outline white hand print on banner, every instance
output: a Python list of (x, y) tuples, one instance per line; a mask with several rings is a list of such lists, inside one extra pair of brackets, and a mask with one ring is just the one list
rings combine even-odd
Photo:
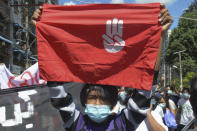
[(116, 18), (114, 18), (113, 21), (109, 20), (107, 20), (106, 25), (106, 34), (103, 34), (102, 37), (104, 40), (103, 39), (104, 44), (104, 48), (105, 48), (107, 52), (112, 53), (116, 53), (120, 51), (124, 48), (125, 44), (125, 42), (122, 38), (123, 34), (123, 20), (119, 20)]

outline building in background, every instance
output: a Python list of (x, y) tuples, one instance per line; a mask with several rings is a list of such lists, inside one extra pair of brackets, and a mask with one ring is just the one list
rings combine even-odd
[(9, 49), (10, 45), (9, 42), (11, 42), (6, 40), (10, 39), (9, 35), (10, 30), (9, 21), (10, 23), (10, 18), (8, 13), (10, 10), (8, 6), (8, 1), (6, 0), (0, 0), (0, 63), (5, 63), (7, 66), (9, 63)]
[(31, 23), (31, 17), (35, 9), (36, 9), (41, 5), (45, 3), (56, 4), (58, 4), (58, 0), (0, 0), (0, 63), (5, 63), (7, 67), (9, 67), (10, 71), (15, 74), (18, 74), (33, 64), (37, 61), (37, 45), (35, 32), (35, 28)]

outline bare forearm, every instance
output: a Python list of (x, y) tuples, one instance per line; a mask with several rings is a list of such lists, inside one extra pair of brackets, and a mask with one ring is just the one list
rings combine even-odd
[(165, 37), (165, 34), (167, 33), (162, 33), (161, 37), (160, 42), (159, 50), (157, 58), (155, 65), (155, 69), (153, 70), (158, 71), (160, 67), (162, 53), (162, 49)]
[(155, 120), (151, 114), (151, 111), (148, 111), (147, 114), (148, 123), (151, 130), (152, 131), (165, 131), (165, 129)]
[(155, 66), (155, 71), (158, 71), (160, 66), (161, 59), (162, 49), (166, 33), (167, 33), (167, 31), (170, 27), (173, 22), (173, 20), (169, 13), (167, 7), (166, 9), (164, 4), (161, 4), (161, 7), (162, 9), (159, 15), (159, 22), (162, 26), (162, 33), (160, 43), (159, 52)]
[(176, 109), (170, 109), (170, 112), (174, 114), (174, 115), (176, 119)]

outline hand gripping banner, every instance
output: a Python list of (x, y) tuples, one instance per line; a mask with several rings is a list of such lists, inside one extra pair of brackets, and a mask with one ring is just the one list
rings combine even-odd
[(150, 90), (152, 86), (154, 71), (154, 67), (158, 53), (159, 43), (160, 45), (161, 27), (158, 22), (158, 18), (161, 8), (159, 3), (153, 3), (151, 4), (93, 4), (69, 6), (45, 5), (44, 4), (41, 17), (36, 26), (37, 30), (38, 51), (39, 67), (39, 72), (42, 79), (49, 81), (78, 82), (84, 83), (112, 85), (130, 87), (141, 89)]

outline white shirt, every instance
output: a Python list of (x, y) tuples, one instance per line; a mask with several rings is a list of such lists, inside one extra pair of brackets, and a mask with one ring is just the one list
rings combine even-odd
[(126, 106), (121, 104), (120, 104), (119, 100), (116, 105), (111, 112), (114, 113), (118, 114), (122, 112), (121, 111), (125, 108), (126, 108)]
[(180, 124), (185, 125), (187, 125), (193, 118), (194, 120), (193, 110), (189, 100), (184, 100), (186, 99), (183, 98), (179, 99), (178, 103), (178, 107), (182, 108), (181, 113), (181, 115)]
[[(150, 112), (152, 113), (151, 114), (156, 121), (166, 130), (164, 131), (168, 131), (168, 127), (164, 124), (164, 122), (162, 118), (164, 115), (163, 111), (161, 107), (157, 106), (155, 110)], [(135, 131), (151, 131), (149, 126), (147, 118), (144, 120), (143, 120)]]

